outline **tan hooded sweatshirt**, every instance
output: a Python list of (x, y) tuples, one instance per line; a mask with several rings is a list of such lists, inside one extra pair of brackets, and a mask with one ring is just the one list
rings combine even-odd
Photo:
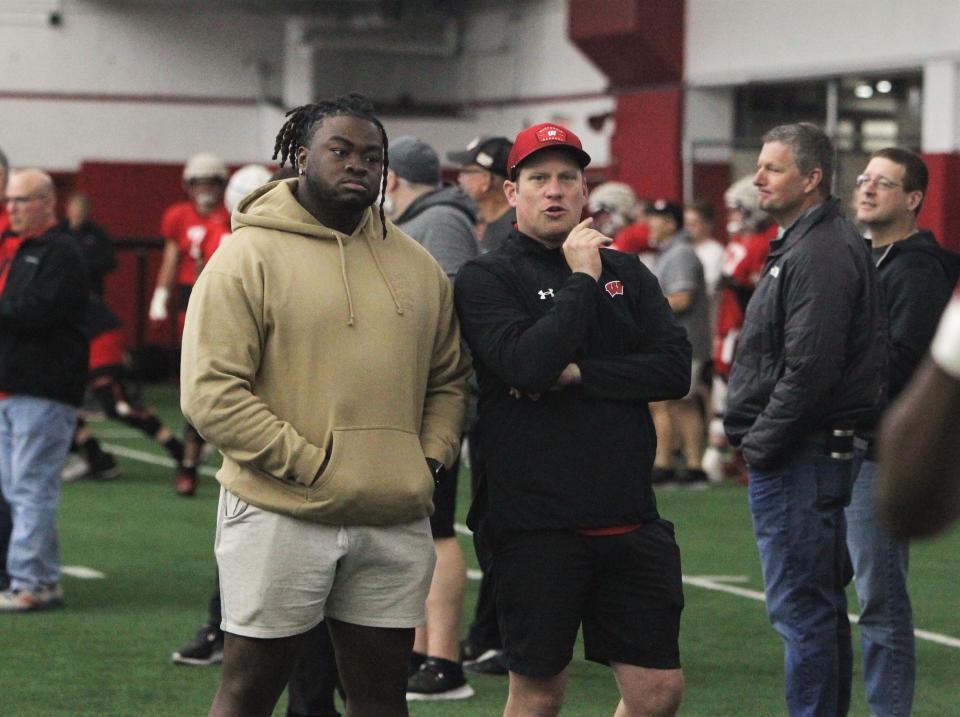
[(432, 513), (433, 480), (424, 456), (452, 465), (458, 452), (467, 394), (468, 360), (461, 352), (451, 287), (441, 268), (422, 247), (390, 223), (384, 241), (378, 216), (369, 208), (352, 236), (324, 227), (298, 203), (292, 192), (297, 179), (267, 184), (244, 199), (233, 213), (233, 237), (216, 252), (198, 280), (189, 303), (183, 339), (180, 398), (184, 415), (225, 457), (216, 479), (239, 498), (264, 509), (322, 523), (350, 525), (388, 525), (412, 521)]

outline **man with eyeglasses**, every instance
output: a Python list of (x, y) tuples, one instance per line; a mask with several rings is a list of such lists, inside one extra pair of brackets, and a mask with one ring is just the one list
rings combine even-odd
[(0, 488), (11, 509), (12, 530), (6, 564), (10, 579), (9, 589), (0, 594), (0, 612), (14, 613), (62, 607), (63, 593), (59, 583), (60, 563), (56, 529), (60, 476), (75, 427), (77, 407), (82, 403), (87, 374), (88, 342), (83, 326), (88, 297), (87, 271), (73, 239), (58, 229), (55, 214), (55, 190), (50, 176), (38, 170), (32, 169), (12, 173), (5, 199), (14, 236), (6, 235), (0, 249)]
[(480, 251), (486, 253), (498, 248), (510, 234), (516, 221), (516, 211), (509, 205), (502, 186), (507, 177), (507, 159), (514, 143), (502, 136), (480, 137), (473, 139), (464, 151), (447, 153), (448, 159), (461, 166), (458, 175), (458, 183), (478, 207), (482, 228), (479, 233)]
[[(889, 327), (888, 401), (894, 401), (909, 381), (930, 346), (940, 316), (951, 295), (956, 276), (955, 262), (939, 245), (931, 232), (918, 229), (917, 220), (927, 190), (928, 170), (919, 156), (907, 150), (891, 147), (874, 153), (856, 183), (856, 218), (868, 230), (881, 283)], [(908, 544), (895, 539), (879, 522), (874, 498), (878, 469), (871, 435), (867, 435), (868, 444), (846, 513), (848, 527), (847, 542), (855, 573), (855, 583), (861, 613), (859, 618), (866, 696), (872, 713), (878, 717), (900, 717), (911, 713), (915, 676), (915, 652), (911, 604), (907, 589)]]
[(814, 124), (802, 123), (775, 127), (764, 136), (754, 179), (760, 206), (780, 227), (749, 305), (730, 377), (725, 429), (732, 446), (741, 446), (749, 471), (749, 502), (761, 561), (769, 620), (785, 642), (786, 700), (790, 716), (820, 717), (848, 714), (852, 677), (852, 643), (844, 588), (851, 579), (844, 512), (858, 468), (853, 444), (855, 431), (873, 427), (881, 403), (886, 365), (885, 319), (870, 251), (853, 225), (841, 215), (840, 201), (830, 195), (835, 151), (828, 137)]

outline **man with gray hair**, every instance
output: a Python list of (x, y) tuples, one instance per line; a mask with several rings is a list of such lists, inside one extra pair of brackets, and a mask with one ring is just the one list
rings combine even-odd
[(730, 378), (725, 430), (732, 445), (741, 446), (749, 471), (749, 501), (761, 560), (769, 619), (785, 643), (786, 700), (790, 716), (846, 715), (849, 708), (852, 674), (852, 644), (844, 590), (853, 575), (846, 545), (845, 507), (849, 502), (858, 464), (854, 450), (854, 432), (871, 429), (882, 401), (886, 361), (885, 325), (875, 269), (869, 249), (851, 223), (842, 216), (839, 199), (830, 196), (835, 154), (831, 142), (815, 124), (803, 123), (775, 127), (764, 136), (754, 179), (760, 206), (780, 226), (747, 312)]
[(56, 195), (50, 175), (35, 169), (13, 172), (7, 188), (6, 203), (14, 236), (6, 235), (0, 248), (0, 489), (11, 510), (12, 530), (7, 557), (10, 588), (0, 595), (0, 612), (24, 612), (63, 606), (63, 593), (59, 584), (60, 564), (56, 530), (60, 476), (75, 427), (77, 407), (82, 403), (87, 374), (88, 342), (83, 326), (88, 297), (87, 271), (73, 239), (58, 229), (55, 215)]
[[(466, 699), (475, 694), (464, 678), (460, 663), (459, 630), (466, 585), (466, 569), (465, 560), (454, 531), (455, 502), (460, 459), (440, 477), (434, 495), (435, 511), (430, 520), (437, 561), (426, 604), (427, 620), (425, 625), (417, 629), (407, 693), (407, 700)], [(474, 230), (474, 210), (470, 199), (459, 187), (442, 187), (439, 157), (432, 147), (416, 137), (403, 136), (390, 143), (390, 159), (385, 188), (386, 212), (398, 227), (428, 250), (452, 281), (462, 265), (479, 253)]]

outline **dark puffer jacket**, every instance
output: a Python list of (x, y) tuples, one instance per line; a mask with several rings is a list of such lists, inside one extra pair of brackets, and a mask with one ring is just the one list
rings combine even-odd
[(747, 464), (757, 468), (770, 468), (786, 458), (803, 438), (818, 430), (837, 426), (871, 428), (884, 401), (887, 370), (886, 324), (876, 272), (869, 248), (849, 221), (841, 216), (838, 199), (832, 197), (795, 223), (781, 239), (773, 241), (761, 280), (747, 308), (744, 326), (731, 374), (724, 426), (731, 445), (742, 447)]

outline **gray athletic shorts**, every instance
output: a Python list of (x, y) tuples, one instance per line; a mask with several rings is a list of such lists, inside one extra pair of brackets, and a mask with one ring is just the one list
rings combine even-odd
[(425, 603), (436, 560), (428, 517), (395, 526), (336, 526), (310, 522), (256, 508), (221, 487), (215, 543), (222, 602), (222, 630), (238, 635), (257, 638), (282, 638), (306, 632), (328, 616), (344, 622), (371, 627), (410, 628), (425, 623)]

